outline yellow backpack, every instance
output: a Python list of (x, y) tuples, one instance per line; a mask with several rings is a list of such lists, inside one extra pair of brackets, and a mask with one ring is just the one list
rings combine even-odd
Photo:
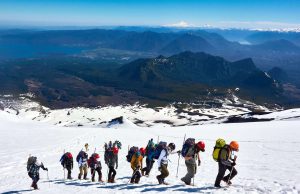
[(214, 160), (218, 162), (219, 158), (219, 154), (221, 149), (226, 145), (226, 141), (224, 139), (220, 138), (216, 140), (216, 142), (212, 155)]

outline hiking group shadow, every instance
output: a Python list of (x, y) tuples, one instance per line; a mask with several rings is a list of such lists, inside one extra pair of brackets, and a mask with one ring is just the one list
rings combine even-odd
[[(49, 180), (49, 182), (51, 182), (55, 184), (62, 184), (66, 185), (83, 187), (92, 186), (97, 186), (97, 188), (101, 189), (122, 190), (126, 190), (143, 189), (138, 192), (144, 193), (147, 192), (156, 192), (175, 191), (191, 193), (203, 193), (212, 192), (216, 188), (212, 186), (202, 187), (193, 187), (180, 184), (173, 185), (171, 186), (167, 185), (149, 184), (134, 184), (124, 183), (106, 184), (88, 181), (89, 182), (81, 182), (78, 180), (70, 180), (66, 181), (61, 179), (56, 179), (58, 180)], [(14, 193), (18, 193), (26, 191), (25, 189), (24, 191), (16, 192), (18, 191), (13, 191), (5, 193), (6, 194)], [(128, 179), (131, 177), (122, 177), (121, 180), (124, 179)]]
[(24, 190), (20, 190), (8, 191), (1, 194), (16, 194), (28, 192), (33, 191), (32, 189), (22, 189)]

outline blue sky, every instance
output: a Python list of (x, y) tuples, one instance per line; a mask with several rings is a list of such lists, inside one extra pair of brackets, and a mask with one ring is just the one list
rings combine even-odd
[(36, 25), (45, 26), (49, 25), (62, 26), (91, 26), (114, 25), (141, 25), (148, 26), (167, 25), (198, 26), (209, 25), (219, 27), (234, 27), (257, 28), (277, 28), (300, 27), (300, 0), (0, 0), (0, 25)]

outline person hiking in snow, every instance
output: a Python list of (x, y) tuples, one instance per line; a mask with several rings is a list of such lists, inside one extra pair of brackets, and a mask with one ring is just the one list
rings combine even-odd
[(109, 169), (108, 176), (108, 183), (115, 183), (115, 179), (116, 173), (115, 167), (117, 170), (118, 166), (118, 152), (119, 150), (116, 144), (113, 146), (111, 142), (111, 140), (108, 145), (106, 143), (105, 146), (105, 162), (107, 165)]
[(87, 162), (88, 158), (88, 154), (86, 152), (88, 149), (86, 145), (87, 145), (86, 143), (85, 148), (87, 149), (85, 149), (86, 151), (81, 150), (78, 154), (76, 158), (76, 162), (77, 161), (79, 166), (79, 170), (78, 179), (82, 179), (81, 178), (83, 174), (83, 179), (85, 180), (89, 179), (87, 177), (88, 170), (88, 166)]
[(88, 166), (91, 168), (91, 172), (92, 182), (95, 182), (95, 175), (97, 171), (98, 175), (98, 182), (103, 182), (102, 177), (102, 171), (101, 173), (102, 167), (101, 162), (97, 160), (100, 158), (99, 154), (95, 153), (89, 158), (88, 162)]
[(196, 160), (198, 160), (198, 165), (199, 167), (201, 163), (199, 151), (205, 152), (205, 146), (204, 142), (201, 141), (196, 144), (195, 143), (195, 139), (190, 138), (186, 140), (186, 141), (181, 152), (181, 154), (184, 158), (185, 160), (185, 164), (187, 168), (187, 174), (182, 178), (180, 179), (187, 185), (191, 185), (191, 179), (194, 178), (195, 173), (196, 175), (197, 167)]
[[(175, 146), (175, 144), (170, 142), (168, 146), (163, 146), (163, 147), (160, 153), (157, 161), (158, 165), (158, 169), (161, 173), (161, 174), (157, 176), (157, 181), (158, 179), (159, 184), (166, 184), (165, 182), (165, 178), (169, 176), (169, 172), (167, 166), (168, 168), (168, 155), (170, 154), (174, 154)], [(167, 144), (164, 142), (160, 142), (157, 147), (161, 147), (160, 146), (162, 143)]]
[(72, 179), (71, 172), (73, 168), (73, 157), (71, 153), (70, 152), (66, 152), (65, 155), (64, 153), (60, 160), (61, 164), (64, 167), (62, 168), (66, 168), (68, 172), (67, 177), (67, 179)]
[[(232, 184), (230, 180), (234, 178), (237, 174), (237, 171), (234, 166), (236, 165), (236, 160), (237, 156), (231, 157), (233, 156), (235, 151), (238, 152), (239, 150), (239, 146), (238, 142), (234, 141), (233, 141), (228, 145), (224, 145), (226, 146), (222, 147), (219, 153), (218, 163), (219, 169), (218, 174), (215, 181), (215, 185), (213, 186), (220, 188), (221, 186), (220, 184), (222, 180), (228, 184), (229, 185), (231, 185)], [(227, 169), (230, 171), (228, 175), (224, 177), (225, 173)]]
[(140, 150), (139, 150), (133, 154), (132, 158), (130, 164), (131, 162), (131, 167), (133, 171), (132, 177), (130, 182), (133, 183), (139, 183), (141, 177), (141, 173), (140, 171), (143, 167), (143, 155), (145, 154), (145, 150), (144, 148), (140, 148)]
[(39, 176), (39, 172), (40, 168), (41, 168), (46, 171), (48, 171), (48, 168), (45, 168), (43, 164), (43, 163), (38, 162), (37, 157), (33, 156), (31, 156), (28, 158), (27, 165), (27, 171), (29, 176), (32, 180), (33, 181), (31, 185), (36, 191), (38, 188), (37, 182), (38, 182), (40, 177)]
[(153, 139), (152, 139), (150, 140), (149, 140), (148, 144), (147, 144), (145, 153), (146, 159), (146, 168), (145, 166), (142, 170), (142, 175), (145, 176), (149, 176), (151, 170), (155, 161), (154, 160), (153, 156), (154, 156), (155, 149), (155, 145), (153, 141)]

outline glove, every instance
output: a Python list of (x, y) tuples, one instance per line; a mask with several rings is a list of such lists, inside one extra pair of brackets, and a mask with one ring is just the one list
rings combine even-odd
[(198, 166), (202, 165), (201, 164), (201, 160), (198, 160)]
[(233, 168), (236, 164), (234, 161), (232, 164), (232, 166)]
[(118, 169), (118, 165), (116, 165), (116, 169)]
[(48, 168), (45, 168), (46, 171), (48, 171)]
[(180, 150), (176, 152), (179, 154), (181, 154), (181, 150)]

